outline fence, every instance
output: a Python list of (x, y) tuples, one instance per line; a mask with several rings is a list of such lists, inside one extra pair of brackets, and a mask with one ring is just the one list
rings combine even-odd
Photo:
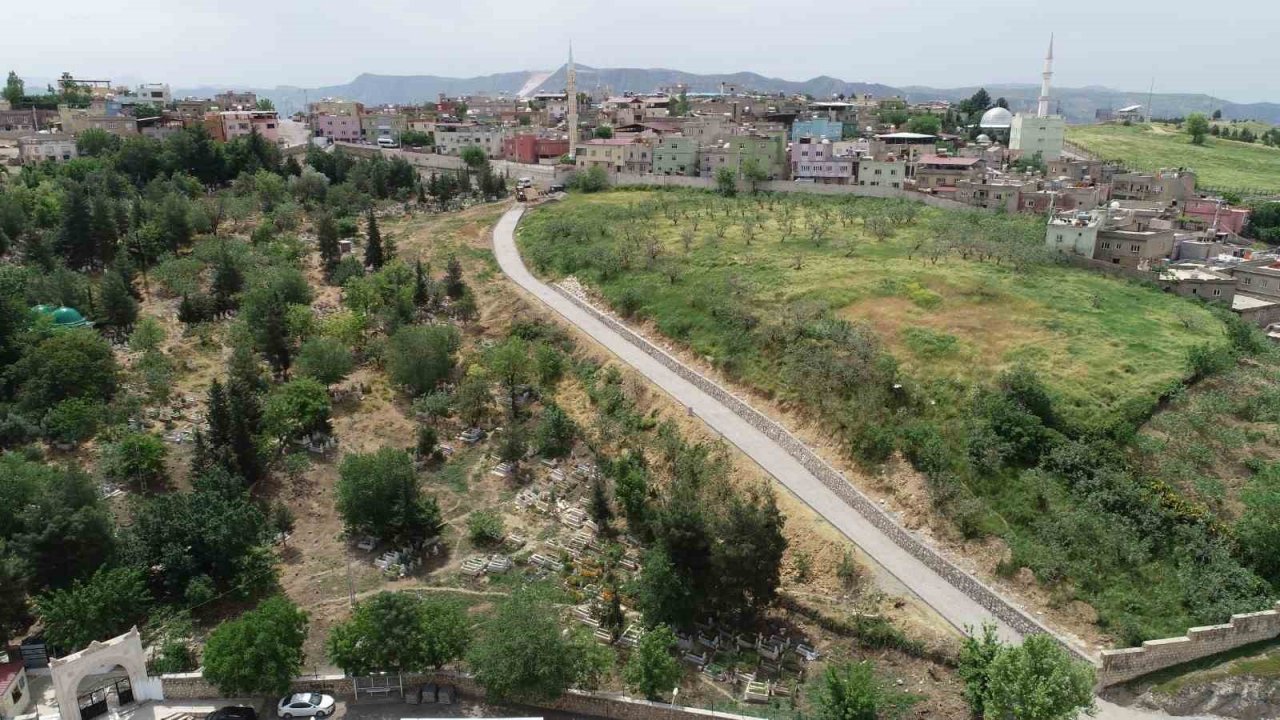
[[(551, 285), (554, 290), (625, 338), (638, 348), (726, 406), (758, 430), (781, 445), (793, 457), (849, 507), (949, 583), (1017, 632), (1024, 635), (1043, 633), (1052, 634), (1046, 627), (1008, 602), (988, 586), (962, 570), (900, 526), (884, 511), (849, 483), (842, 474), (827, 463), (787, 430), (726, 390), (718, 384), (695, 371), (585, 300), (557, 285)], [(1089, 663), (1094, 661), (1072, 645), (1055, 635), (1067, 650)]]
[(1250, 644), (1280, 637), (1280, 601), (1273, 610), (1233, 615), (1229, 623), (1188, 629), (1187, 636), (1145, 641), (1143, 647), (1102, 651), (1102, 667), (1098, 674), (1099, 685), (1105, 687), (1127, 681), (1152, 672)]

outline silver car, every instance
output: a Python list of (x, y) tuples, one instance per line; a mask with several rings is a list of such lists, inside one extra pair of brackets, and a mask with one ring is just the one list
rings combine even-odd
[(278, 717), (286, 719), (308, 717), (324, 718), (332, 714), (335, 707), (335, 701), (332, 696), (316, 693), (299, 693), (283, 697), (277, 707)]

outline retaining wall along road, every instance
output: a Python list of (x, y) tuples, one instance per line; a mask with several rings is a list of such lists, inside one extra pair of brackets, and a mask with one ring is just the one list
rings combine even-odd
[(1250, 644), (1280, 637), (1280, 601), (1273, 610), (1233, 615), (1229, 623), (1188, 629), (1187, 636), (1145, 641), (1143, 647), (1102, 651), (1102, 666), (1098, 674), (1099, 685), (1104, 687), (1124, 682), (1152, 672)]

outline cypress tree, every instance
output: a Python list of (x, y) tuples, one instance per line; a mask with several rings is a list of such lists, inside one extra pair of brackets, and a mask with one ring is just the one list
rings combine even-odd
[(414, 302), (419, 308), (424, 307), (430, 303), (431, 297), (429, 271), (425, 270), (420, 258), (415, 265), (415, 277)]
[(68, 191), (62, 210), (62, 219), (57, 249), (67, 264), (76, 269), (89, 264), (95, 255), (92, 240), (91, 228), (92, 224), (92, 212), (89, 200), (84, 190), (78, 185), (72, 185)]
[(383, 266), (384, 262), (383, 244), (373, 210), (369, 209), (367, 220), (367, 235), (364, 258), (365, 265), (377, 270)]
[(454, 255), (450, 255), (447, 262), (445, 281), (445, 287), (446, 293), (450, 298), (455, 300), (463, 296), (466, 290), (466, 286), (462, 278), (462, 269), (461, 264)]
[(286, 377), (291, 364), (292, 356), (285, 313), (285, 304), (282, 298), (277, 294), (268, 307), (261, 336), (261, 349), (268, 362), (277, 373)]
[(109, 264), (114, 257), (118, 238), (118, 229), (112, 203), (104, 198), (97, 197), (92, 200), (89, 234), (89, 242), (92, 248), (92, 252), (97, 259), (104, 264)]
[(118, 329), (126, 329), (132, 327), (138, 317), (138, 303), (133, 297), (123, 278), (113, 270), (105, 273), (101, 284), (100, 297), (103, 315), (108, 324)]
[(322, 261), (326, 277), (332, 276), (341, 258), (341, 251), (336, 223), (329, 213), (322, 213), (317, 223), (317, 236), (318, 248)]

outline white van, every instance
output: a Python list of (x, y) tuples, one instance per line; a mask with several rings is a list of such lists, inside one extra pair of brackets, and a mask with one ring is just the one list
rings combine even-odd
[(394, 138), (388, 137), (379, 137), (377, 140), (377, 145), (381, 148), (393, 148), (398, 147), (398, 143)]

